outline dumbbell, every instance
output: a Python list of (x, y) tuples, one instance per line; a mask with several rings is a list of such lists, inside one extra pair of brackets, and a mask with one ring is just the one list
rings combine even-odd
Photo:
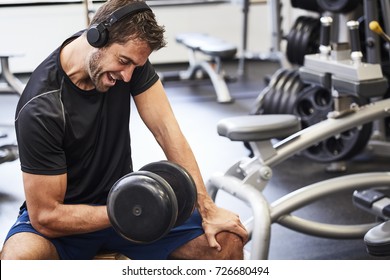
[(167, 161), (161, 161), (148, 164), (142, 167), (139, 171), (130, 173), (119, 179), (112, 187), (108, 195), (107, 204), (108, 215), (113, 228), (123, 237), (132, 242), (142, 244), (146, 244), (154, 242), (165, 236), (171, 229), (184, 223), (191, 215), (194, 210), (197, 197), (196, 186), (190, 174), (182, 167), (177, 164)]

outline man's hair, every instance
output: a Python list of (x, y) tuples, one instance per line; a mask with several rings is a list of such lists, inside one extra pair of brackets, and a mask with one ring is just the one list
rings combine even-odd
[[(157, 23), (154, 13), (148, 10), (147, 11), (143, 11), (124, 18), (121, 20), (113, 24), (108, 30), (109, 35), (108, 41), (105, 47), (107, 47), (114, 43), (124, 44), (131, 40), (137, 39), (146, 42), (153, 52), (166, 46), (166, 42), (164, 36), (165, 28)], [(135, 2), (145, 2), (141, 0), (109, 0), (99, 7), (89, 25), (98, 24), (108, 19), (111, 14), (120, 8)]]

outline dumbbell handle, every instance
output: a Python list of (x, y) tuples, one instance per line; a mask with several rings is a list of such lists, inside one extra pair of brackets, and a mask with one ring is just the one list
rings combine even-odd
[(360, 44), (359, 27), (359, 22), (351, 20), (347, 22), (347, 26), (349, 30), (350, 35), (351, 55), (352, 60), (356, 62), (361, 62), (362, 56), (363, 56), (361, 50)]

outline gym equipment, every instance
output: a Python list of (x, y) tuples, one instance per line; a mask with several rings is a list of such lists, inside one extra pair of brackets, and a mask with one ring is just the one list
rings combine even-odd
[(375, 256), (390, 256), (390, 197), (383, 192), (379, 189), (371, 189), (359, 191), (355, 191), (353, 194), (353, 201), (355, 205), (359, 208), (369, 212), (373, 214), (379, 218), (386, 221), (374, 227), (367, 232), (364, 237), (364, 240), (366, 247), (368, 253)]
[[(271, 203), (268, 202), (262, 191), (272, 177), (272, 167), (297, 154), (318, 142), (358, 126), (389, 115), (390, 100), (386, 99), (373, 103), (368, 106), (355, 107), (349, 112), (339, 112), (325, 120), (302, 130), (298, 129), (300, 121), (296, 115), (253, 115), (223, 119), (218, 124), (218, 133), (234, 141), (248, 141), (254, 151), (255, 157), (242, 159), (228, 169), (225, 173), (212, 176), (207, 183), (208, 191), (214, 200), (218, 191), (222, 190), (243, 201), (252, 209), (253, 217), (244, 222), (251, 235), (251, 259), (267, 259), (269, 249), (271, 224), (277, 223), (297, 231), (310, 235), (328, 238), (362, 238), (367, 231), (376, 224), (352, 225), (345, 226), (339, 225), (325, 224), (307, 220), (295, 216), (290, 213), (319, 199), (335, 193), (369, 188), (377, 186), (390, 186), (390, 174), (386, 172), (376, 172), (342, 176), (332, 179), (326, 180), (303, 187)], [(273, 144), (271, 140), (285, 136), (283, 140)], [(286, 136), (295, 130), (294, 134)], [(289, 123), (285, 119), (289, 117)]]
[(6, 83), (1, 83), (0, 86), (0, 92), (14, 92), (20, 95), (21, 95), (24, 89), (25, 85), (10, 71), (9, 66), (9, 58), (15, 56), (19, 56), (19, 54), (4, 53), (0, 54), (1, 71), (0, 76), (4, 79)]
[(384, 33), (383, 29), (382, 29), (377, 21), (373, 21), (369, 23), (369, 28), (374, 32), (379, 35), (383, 38), (388, 41), (390, 41), (390, 36), (389, 36), (385, 33)]
[(144, 2), (135, 2), (125, 6), (119, 9), (114, 12), (104, 21), (98, 24), (94, 24), (90, 26), (87, 32), (87, 39), (89, 44), (94, 47), (99, 48), (104, 47), (107, 42), (109, 38), (109, 32), (108, 30), (112, 25), (126, 17), (129, 17), (142, 11), (151, 10), (149, 6)]
[(83, 0), (84, 5), (85, 9), (86, 21), (86, 25), (89, 26), (93, 15), (95, 12), (94, 8), (93, 7), (93, 0)]
[(291, 6), (294, 8), (298, 8), (310, 11), (317, 12), (322, 12), (321, 8), (320, 7), (317, 2), (318, 1), (308, 0), (291, 0)]
[[(11, 144), (7, 145), (4, 145), (0, 146), (0, 164), (13, 161), (19, 158), (18, 148), (17, 145)], [(1, 139), (1, 134), (0, 137)]]
[(194, 209), (197, 198), (197, 193), (195, 184), (192, 178), (188, 172), (184, 169), (178, 165), (171, 162), (165, 161), (161, 161), (148, 164), (141, 168), (140, 170), (148, 171), (158, 175), (164, 179), (169, 183), (175, 194), (178, 203), (178, 211), (175, 224), (175, 227), (179, 225), (184, 223), (192, 213)]
[(184, 223), (190, 216), (194, 210), (197, 197), (196, 187), (192, 178), (188, 172), (180, 166), (168, 161), (161, 161), (146, 165), (138, 171), (126, 175), (120, 179), (114, 184), (109, 193), (107, 203), (107, 208), (110, 221), (115, 230), (123, 237), (133, 242), (145, 244), (153, 242), (165, 236), (171, 229)]
[[(305, 66), (298, 69), (279, 69), (272, 77), (269, 84), (260, 94), (256, 101), (252, 114), (294, 114), (300, 117), (303, 129), (327, 118), (328, 114), (334, 109), (341, 110), (353, 104), (361, 106), (369, 102), (372, 94), (384, 94), (388, 88), (387, 78), (374, 78), (382, 76), (380, 64), (362, 64), (362, 56), (359, 34), (359, 23), (355, 21), (350, 21), (346, 24), (350, 32), (351, 42), (351, 50), (348, 45), (339, 43), (332, 46), (330, 42), (331, 35), (332, 17), (323, 17), (317, 22), (321, 22), (319, 46), (319, 53), (311, 55), (305, 55)], [(357, 155), (365, 148), (373, 133), (373, 123), (368, 123), (331, 137), (312, 146), (302, 152), (304, 156), (319, 162), (333, 162), (347, 160)], [(295, 33), (291, 33), (291, 38), (295, 37)], [(290, 53), (299, 53), (291, 49)], [(304, 23), (302, 19), (296, 23)], [(297, 31), (302, 27), (296, 27)]]
[(242, 76), (245, 71), (245, 59), (257, 59), (264, 60), (279, 61), (282, 65), (286, 63), (284, 55), (281, 51), (281, 42), (283, 34), (282, 26), (282, 22), (283, 18), (281, 14), (282, 7), (283, 5), (281, 0), (266, 1), (269, 8), (269, 12), (271, 19), (270, 27), (271, 29), (271, 47), (269, 52), (256, 54), (248, 51), (247, 47), (248, 31), (248, 25), (250, 9), (251, 1), (249, 0), (244, 0), (242, 1), (231, 1), (234, 2), (238, 2), (242, 4), (243, 20), (242, 30), (241, 45), (240, 44), (241, 51), (239, 56), (238, 75)]
[[(350, 20), (347, 24), (350, 34), (351, 44), (350, 42), (351, 50), (345, 48), (345, 44), (333, 45), (333, 49), (332, 53), (329, 52), (330, 46), (329, 35), (322, 36), (324, 39), (321, 45), (319, 54), (309, 55), (305, 56), (305, 65), (299, 69), (301, 79), (306, 82), (316, 84), (329, 89), (332, 93), (332, 98), (335, 103), (334, 105), (336, 110), (341, 110), (354, 104), (361, 105), (367, 103), (369, 99), (377, 96), (382, 97), (388, 88), (388, 80), (382, 75), (381, 65), (362, 62), (363, 55), (361, 49), (359, 34), (359, 22)], [(331, 138), (308, 149), (305, 155), (309, 155), (313, 154), (315, 158), (328, 158), (332, 161), (349, 159), (362, 151), (370, 139), (372, 134), (372, 124), (368, 123), (362, 127), (358, 127)], [(327, 25), (323, 25), (322, 33), (329, 33), (330, 30)]]
[[(328, 114), (326, 119), (300, 130), (300, 120), (298, 116), (290, 114), (260, 115), (241, 116), (222, 119), (217, 125), (218, 134), (231, 140), (248, 142), (254, 153), (254, 157), (241, 159), (230, 167), (225, 173), (212, 175), (206, 185), (211, 196), (215, 201), (218, 192), (222, 190), (244, 202), (252, 209), (252, 217), (243, 222), (251, 236), (249, 259), (267, 259), (269, 250), (271, 225), (277, 223), (290, 229), (310, 235), (325, 238), (346, 239), (363, 238), (369, 230), (378, 225), (379, 221), (366, 224), (344, 225), (315, 222), (301, 218), (291, 213), (320, 199), (332, 194), (357, 191), (381, 187), (388, 190), (390, 185), (390, 172), (370, 172), (341, 176), (325, 180), (302, 187), (270, 203), (262, 192), (272, 177), (272, 167), (322, 141), (350, 130), (389, 116), (390, 99), (380, 99), (388, 88), (388, 81), (383, 75), (380, 65), (362, 62), (355, 42), (351, 42), (353, 52), (347, 49), (331, 48), (330, 53), (323, 47), (321, 54), (305, 55), (305, 65), (298, 69), (302, 80), (326, 87), (331, 90), (335, 103), (334, 109)], [(353, 104), (345, 93), (376, 100), (364, 105)], [(356, 24), (351, 22), (348, 26), (350, 32), (357, 32)]]
[[(204, 71), (210, 79), (216, 92), (218, 103), (229, 103), (233, 101), (226, 83), (226, 78), (222, 68), (222, 59), (232, 59), (235, 55), (237, 51), (236, 46), (227, 42), (222, 39), (205, 34), (199, 33), (182, 33), (177, 35), (176, 36), (176, 42), (188, 48), (189, 52), (189, 67), (187, 70), (183, 71), (168, 73), (159, 73), (160, 78), (163, 82), (175, 80), (192, 80), (198, 78), (199, 73), (201, 77)], [(202, 54), (208, 56), (210, 61), (197, 58), (197, 54)]]
[(370, 190), (355, 191), (353, 195), (353, 201), (356, 206), (364, 210), (371, 212), (378, 217), (385, 219), (390, 217), (390, 198), (384, 193), (379, 190), (372, 189), (368, 189)]
[[(251, 114), (293, 114), (299, 117), (303, 129), (326, 119), (328, 115), (334, 108), (334, 102), (331, 91), (319, 85), (308, 84), (303, 82), (300, 78), (299, 69), (278, 69), (272, 77), (269, 84), (261, 93)], [(365, 147), (372, 135), (372, 124), (368, 123), (358, 128), (354, 128), (339, 135), (331, 137), (301, 152), (301, 154), (310, 159), (320, 162), (331, 162), (350, 159), (361, 152)], [(352, 95), (348, 97), (355, 103), (361, 106), (368, 102), (362, 98)]]
[[(0, 164), (6, 163), (7, 162), (11, 162), (17, 160), (19, 157), (18, 146), (15, 144), (4, 144), (0, 145)], [(3, 132), (0, 129), (0, 139), (4, 139), (8, 137), (7, 133)]]
[(324, 11), (335, 13), (347, 13), (352, 11), (357, 8), (358, 5), (362, 3), (362, 1), (358, 0), (318, 0), (316, 1), (319, 7)]
[(386, 221), (374, 227), (368, 231), (364, 237), (364, 241), (366, 245), (367, 252), (372, 255), (377, 256), (390, 256), (390, 221)]
[(256, 99), (255, 104), (249, 114), (293, 114), (295, 111), (295, 106), (299, 93), (309, 85), (302, 82), (299, 76), (299, 73), (297, 69), (292, 69), (280, 68), (272, 75), (267, 86), (263, 89)]
[(317, 52), (319, 45), (319, 39), (320, 19), (318, 18), (307, 16), (299, 16), (292, 27), (286, 38), (287, 42), (286, 52), (287, 58), (291, 64), (303, 65), (304, 56), (307, 54), (313, 54)]

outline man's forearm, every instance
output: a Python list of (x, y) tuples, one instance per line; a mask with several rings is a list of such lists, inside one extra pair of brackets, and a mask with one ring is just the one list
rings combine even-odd
[(50, 211), (44, 211), (40, 210), (37, 214), (34, 215), (34, 211), (29, 215), (33, 226), (37, 231), (50, 238), (54, 238), (64, 236), (91, 232), (103, 229), (109, 227), (110, 223), (108, 218), (106, 206), (94, 206), (78, 204), (80, 205), (68, 205), (60, 204)]

